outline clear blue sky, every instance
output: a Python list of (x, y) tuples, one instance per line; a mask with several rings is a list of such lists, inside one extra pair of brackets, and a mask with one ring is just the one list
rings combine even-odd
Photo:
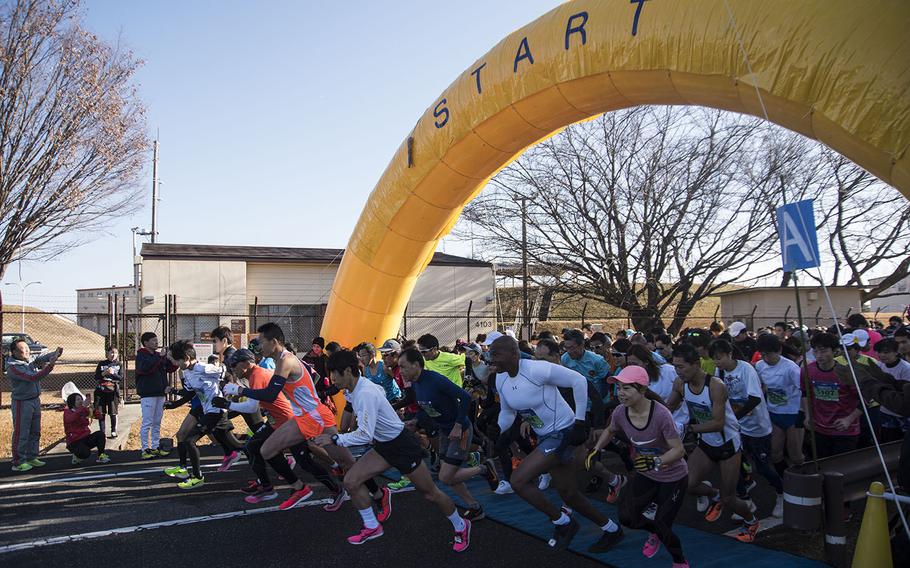
[[(150, 137), (161, 131), (159, 242), (324, 247), (344, 247), (368, 195), (396, 149), (422, 113), (460, 73), (507, 34), (556, 6), (555, 1), (525, 0), (518, 2), (463, 1), (447, 6), (429, 2), (200, 2), (130, 2), (95, 0), (84, 3), (85, 27), (111, 42), (121, 41), (146, 62), (135, 79), (147, 108)], [(29, 288), (26, 304), (46, 309), (75, 310), (75, 289), (131, 283), (131, 226), (150, 226), (150, 207), (133, 217), (121, 217), (113, 212), (105, 235), (48, 263), (22, 263), (22, 280), (43, 282)], [(6, 303), (19, 303), (18, 288), (11, 286), (3, 288)], [(270, 223), (276, 212), (297, 217), (290, 223)], [(4, 283), (19, 280), (18, 266), (9, 268)], [(148, 204), (151, 184), (149, 173), (145, 178)]]

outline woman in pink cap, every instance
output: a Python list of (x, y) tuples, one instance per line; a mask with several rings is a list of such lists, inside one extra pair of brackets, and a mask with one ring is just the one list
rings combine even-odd
[[(647, 371), (641, 366), (629, 365), (610, 381), (618, 384), (618, 398), (621, 403), (614, 411), (609, 425), (599, 438), (589, 459), (594, 458), (620, 432), (627, 436), (634, 450), (634, 462), (636, 473), (631, 483), (631, 490), (624, 493), (620, 505), (620, 523), (630, 528), (647, 530), (649, 535), (642, 549), (643, 555), (648, 558), (655, 557), (663, 543), (672, 557), (674, 568), (688, 568), (679, 537), (672, 530), (672, 524), (682, 504), (688, 486), (688, 469), (684, 459), (685, 451), (671, 413), (666, 407), (645, 397), (650, 382)], [(652, 521), (641, 514), (653, 503), (658, 506)]]

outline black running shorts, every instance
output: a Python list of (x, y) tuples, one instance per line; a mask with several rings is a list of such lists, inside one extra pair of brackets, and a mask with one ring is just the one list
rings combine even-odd
[(418, 468), (423, 458), (423, 449), (416, 435), (407, 429), (403, 429), (397, 437), (387, 442), (374, 442), (373, 450), (389, 463), (392, 467), (398, 470), (401, 474), (406, 475)]

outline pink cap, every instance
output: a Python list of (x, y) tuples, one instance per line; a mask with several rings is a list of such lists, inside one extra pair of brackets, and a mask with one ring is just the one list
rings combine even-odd
[(649, 377), (647, 372), (643, 367), (636, 365), (630, 365), (625, 367), (615, 376), (611, 378), (611, 382), (615, 382), (629, 384), (639, 384), (647, 387), (650, 383)]

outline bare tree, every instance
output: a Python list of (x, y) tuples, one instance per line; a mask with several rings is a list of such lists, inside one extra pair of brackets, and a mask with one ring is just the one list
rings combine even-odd
[(137, 179), (142, 167), (142, 155), (147, 146), (144, 110), (130, 81), (139, 63), (130, 53), (107, 44), (80, 26), (78, 2), (63, 0), (19, 0), (0, 5), (0, 234), (0, 278), (10, 263), (20, 258), (45, 259), (92, 239), (92, 230), (103, 226), (114, 216), (129, 214), (139, 208)]
[[(862, 302), (885, 295), (886, 290), (910, 274), (910, 202), (897, 190), (879, 180), (841, 155), (827, 148), (819, 147), (813, 155), (823, 172), (816, 198), (816, 221), (823, 257), (827, 262), (823, 276), (829, 285), (859, 286), (867, 289), (862, 294)], [(870, 274), (881, 271), (884, 266), (890, 269), (877, 284), (871, 285)], [(818, 283), (819, 277), (810, 271), (808, 276)]]
[(520, 199), (527, 198), (529, 260), (535, 267), (535, 283), (580, 297), (602, 301), (628, 311), (636, 329), (649, 329), (669, 317), (668, 330), (677, 332), (696, 303), (727, 285), (749, 278), (763, 278), (781, 269), (769, 266), (765, 274), (755, 274), (755, 269), (778, 253), (773, 209), (780, 204), (782, 186), (792, 200), (815, 197), (822, 168), (803, 159), (811, 143), (749, 117), (694, 107), (642, 107), (612, 113), (570, 128), (530, 150), (492, 179), (484, 193), (466, 208), (463, 219), (488, 245), (487, 256), (504, 263), (517, 263), (522, 250)]

